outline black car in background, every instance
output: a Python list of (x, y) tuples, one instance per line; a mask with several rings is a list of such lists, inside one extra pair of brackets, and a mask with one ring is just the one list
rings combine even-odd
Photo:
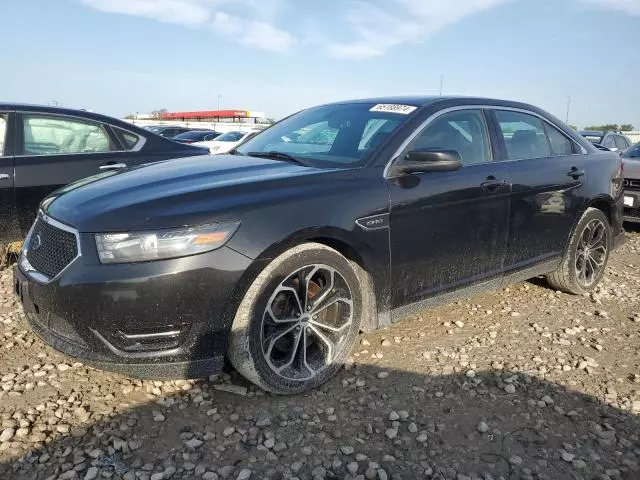
[(579, 133), (599, 149), (605, 149), (610, 151), (621, 152), (629, 148), (631, 141), (621, 133), (608, 131), (602, 131), (586, 130)]
[(185, 127), (170, 125), (159, 125), (155, 126), (150, 126), (146, 128), (148, 130), (156, 134), (166, 138), (172, 138), (180, 134), (191, 131), (192, 129)]
[(222, 133), (211, 130), (201, 130), (191, 130), (187, 132), (182, 133), (170, 139), (181, 143), (190, 144), (195, 142), (206, 141), (210, 141), (216, 139)]
[(208, 154), (206, 149), (180, 144), (153, 134), (132, 124), (113, 118), (85, 111), (45, 106), (0, 103), (0, 252), (4, 252), (3, 244), (24, 238), (36, 214), (40, 201), (54, 190), (74, 181), (110, 170), (180, 157)]
[(326, 381), (347, 358), (359, 332), (382, 328), (425, 307), (543, 274), (553, 288), (577, 295), (592, 291), (603, 277), (610, 252), (622, 234), (622, 170), (619, 154), (600, 151), (556, 118), (528, 104), (479, 98), (406, 97), (352, 101), (310, 108), (284, 119), (234, 149), (230, 155), (163, 162), (76, 184), (45, 198), (14, 271), (14, 286), (34, 331), (55, 348), (95, 366), (147, 378), (203, 377), (220, 369), (227, 357), (239, 372), (265, 390), (281, 393), (303, 392)]

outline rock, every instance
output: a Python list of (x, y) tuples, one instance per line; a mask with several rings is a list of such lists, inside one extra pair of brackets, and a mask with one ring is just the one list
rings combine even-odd
[(209, 472), (205, 472), (202, 477), (203, 480), (217, 480), (219, 479), (218, 474), (214, 472), (208, 471)]
[(388, 377), (389, 375), (389, 373), (385, 371), (380, 371), (379, 373), (378, 371), (377, 378), (380, 379), (384, 379)]
[(390, 428), (385, 431), (385, 435), (390, 439), (394, 439), (397, 437), (398, 431), (398, 430), (394, 428)]
[(389, 420), (391, 421), (395, 421), (399, 420), (400, 417), (398, 413), (394, 411), (391, 411), (389, 415)]
[(515, 385), (511, 384), (509, 384), (504, 387), (504, 391), (508, 394), (513, 394), (516, 392), (516, 388)]
[(561, 453), (561, 458), (566, 462), (572, 462), (575, 458), (575, 454), (567, 452), (568, 451), (563, 450)]
[(271, 418), (267, 415), (263, 415), (259, 416), (255, 423), (257, 427), (266, 427), (271, 425)]
[(231, 465), (227, 465), (227, 466), (222, 467), (216, 472), (224, 479), (230, 478), (235, 470), (235, 466)]
[(577, 460), (573, 460), (572, 464), (573, 468), (580, 470), (586, 468), (586, 462), (580, 459), (575, 459)]
[(227, 437), (231, 435), (235, 432), (235, 427), (231, 426), (227, 427), (223, 430), (223, 434), (226, 438)]
[(352, 475), (356, 475), (359, 469), (359, 465), (358, 462), (351, 462), (347, 465), (347, 469), (351, 474)]
[(476, 427), (478, 432), (482, 433), (486, 433), (489, 429), (489, 427), (487, 423), (483, 421), (480, 421)]
[(383, 339), (381, 342), (381, 346), (386, 347), (390, 346), (393, 344), (387, 339)]
[(201, 440), (194, 438), (191, 439), (184, 442), (184, 444), (189, 448), (195, 449), (200, 447), (203, 443)]
[(237, 480), (247, 480), (251, 477), (252, 473), (253, 472), (249, 469), (247, 469), (245, 468), (240, 471), (237, 477)]
[(516, 455), (514, 455), (509, 458), (509, 462), (511, 465), (518, 466), (522, 465), (523, 462), (522, 458)]
[(410, 433), (415, 433), (419, 430), (418, 429), (417, 425), (413, 422), (411, 422), (408, 426), (407, 428)]
[(354, 452), (354, 448), (351, 446), (341, 446), (340, 448), (341, 452), (345, 455), (352, 455)]
[(165, 479), (164, 472), (156, 472), (151, 475), (150, 480), (163, 480)]
[(217, 390), (231, 393), (243, 396), (247, 396), (247, 388), (242, 386), (230, 384), (213, 384), (213, 388)]
[(93, 466), (92, 465), (87, 471), (84, 477), (84, 480), (93, 480), (97, 478), (98, 477), (99, 471), (97, 467)]
[(387, 472), (383, 469), (378, 469), (377, 472), (377, 476), (378, 480), (388, 480), (388, 476)]
[(363, 346), (369, 346), (371, 345), (369, 341), (366, 339), (362, 339), (360, 343)]
[(9, 441), (13, 438), (15, 434), (15, 430), (12, 428), (5, 428), (0, 435), (0, 443), (4, 443)]

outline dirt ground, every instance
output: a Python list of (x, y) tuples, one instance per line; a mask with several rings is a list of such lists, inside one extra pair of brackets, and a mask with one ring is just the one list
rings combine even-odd
[(0, 271), (0, 479), (207, 479), (458, 479), (640, 479), (640, 232), (629, 232), (627, 242), (612, 256), (606, 277), (596, 292), (583, 298), (554, 292), (538, 279), (413, 316), (385, 330), (361, 336), (345, 369), (326, 385), (304, 396), (277, 397), (258, 390), (233, 373), (212, 377), (207, 381), (157, 382), (132, 380), (119, 375), (94, 370), (53, 351), (31, 333), (12, 294), (10, 270)]

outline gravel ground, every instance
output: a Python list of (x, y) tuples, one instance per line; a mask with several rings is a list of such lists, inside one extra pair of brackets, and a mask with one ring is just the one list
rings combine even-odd
[(345, 369), (326, 385), (304, 396), (277, 397), (258, 390), (233, 373), (211, 377), (208, 381), (153, 382), (132, 380), (119, 375), (97, 371), (54, 352), (29, 331), (20, 308), (12, 296), (10, 270), (0, 271), (0, 479), (94, 479), (99, 478), (157, 480), (172, 478), (221, 479), (458, 479), (640, 479), (640, 232), (628, 233), (628, 241), (612, 257), (605, 280), (592, 296), (577, 297), (551, 291), (539, 280), (512, 285), (503, 290), (421, 313), (383, 331), (361, 336)]

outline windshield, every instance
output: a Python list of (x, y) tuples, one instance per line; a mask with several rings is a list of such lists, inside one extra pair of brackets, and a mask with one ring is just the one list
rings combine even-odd
[(623, 154), (624, 157), (636, 158), (640, 158), (640, 143), (637, 143), (626, 150)]
[(227, 142), (236, 142), (241, 140), (247, 133), (248, 132), (241, 132), (236, 131), (232, 132), (228, 132), (224, 134), (221, 135), (215, 139), (216, 141)]
[(349, 103), (323, 106), (304, 110), (278, 123), (244, 143), (237, 151), (242, 154), (257, 152), (282, 152), (307, 161), (315, 166), (328, 166), (351, 165), (361, 163), (372, 152), (415, 111), (418, 107), (406, 105), (361, 103)]

